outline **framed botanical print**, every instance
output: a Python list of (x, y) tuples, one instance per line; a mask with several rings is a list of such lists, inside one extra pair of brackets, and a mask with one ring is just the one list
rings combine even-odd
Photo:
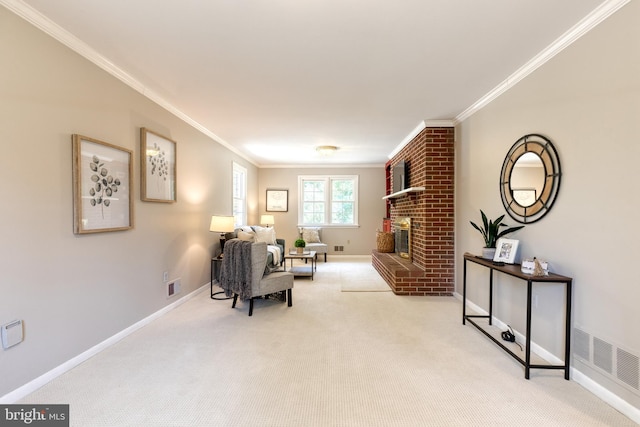
[(288, 190), (273, 190), (266, 190), (266, 212), (288, 212)]
[(145, 201), (154, 202), (172, 203), (177, 201), (176, 190), (176, 142), (150, 130), (145, 128), (141, 128), (140, 142), (141, 176), (141, 200)]
[(132, 151), (124, 148), (81, 135), (74, 134), (72, 138), (73, 158), (74, 234), (79, 234), (126, 230), (133, 228), (132, 175), (133, 177)]

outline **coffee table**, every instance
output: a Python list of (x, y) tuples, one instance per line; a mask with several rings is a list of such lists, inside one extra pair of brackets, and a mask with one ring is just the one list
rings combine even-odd
[[(290, 251), (285, 254), (284, 261), (284, 268), (287, 272), (286, 265), (287, 259), (289, 259), (291, 264), (289, 271), (295, 276), (310, 276), (312, 281), (315, 269), (316, 271), (317, 261), (316, 251), (311, 251), (300, 253), (294, 251)], [(310, 265), (298, 266), (293, 266), (293, 259), (300, 259), (305, 260), (305, 264), (310, 260)]]

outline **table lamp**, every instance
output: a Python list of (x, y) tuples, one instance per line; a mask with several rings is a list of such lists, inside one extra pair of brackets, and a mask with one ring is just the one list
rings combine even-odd
[(274, 216), (272, 215), (261, 215), (260, 223), (263, 225), (266, 225), (268, 228), (270, 225), (274, 225)]
[(221, 257), (224, 250), (225, 237), (225, 233), (234, 231), (235, 223), (234, 216), (219, 216), (215, 215), (211, 217), (210, 230), (212, 232), (217, 232), (221, 233), (220, 237)]

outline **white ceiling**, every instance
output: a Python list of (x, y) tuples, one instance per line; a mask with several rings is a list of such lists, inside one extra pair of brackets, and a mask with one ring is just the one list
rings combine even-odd
[[(0, 2), (100, 64), (147, 95), (260, 166), (319, 164), (380, 165), (386, 162), (390, 153), (424, 120), (459, 120), (487, 95), (509, 81), (510, 77), (587, 17), (621, 0), (399, 0), (4, 0)], [(335, 145), (341, 148), (329, 159), (314, 153), (317, 145)]]

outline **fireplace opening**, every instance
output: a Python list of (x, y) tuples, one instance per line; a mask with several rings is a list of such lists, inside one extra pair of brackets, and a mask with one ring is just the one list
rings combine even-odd
[(395, 244), (395, 251), (401, 258), (411, 259), (411, 219), (407, 217), (408, 218), (400, 218), (395, 221), (393, 225), (394, 226)]

